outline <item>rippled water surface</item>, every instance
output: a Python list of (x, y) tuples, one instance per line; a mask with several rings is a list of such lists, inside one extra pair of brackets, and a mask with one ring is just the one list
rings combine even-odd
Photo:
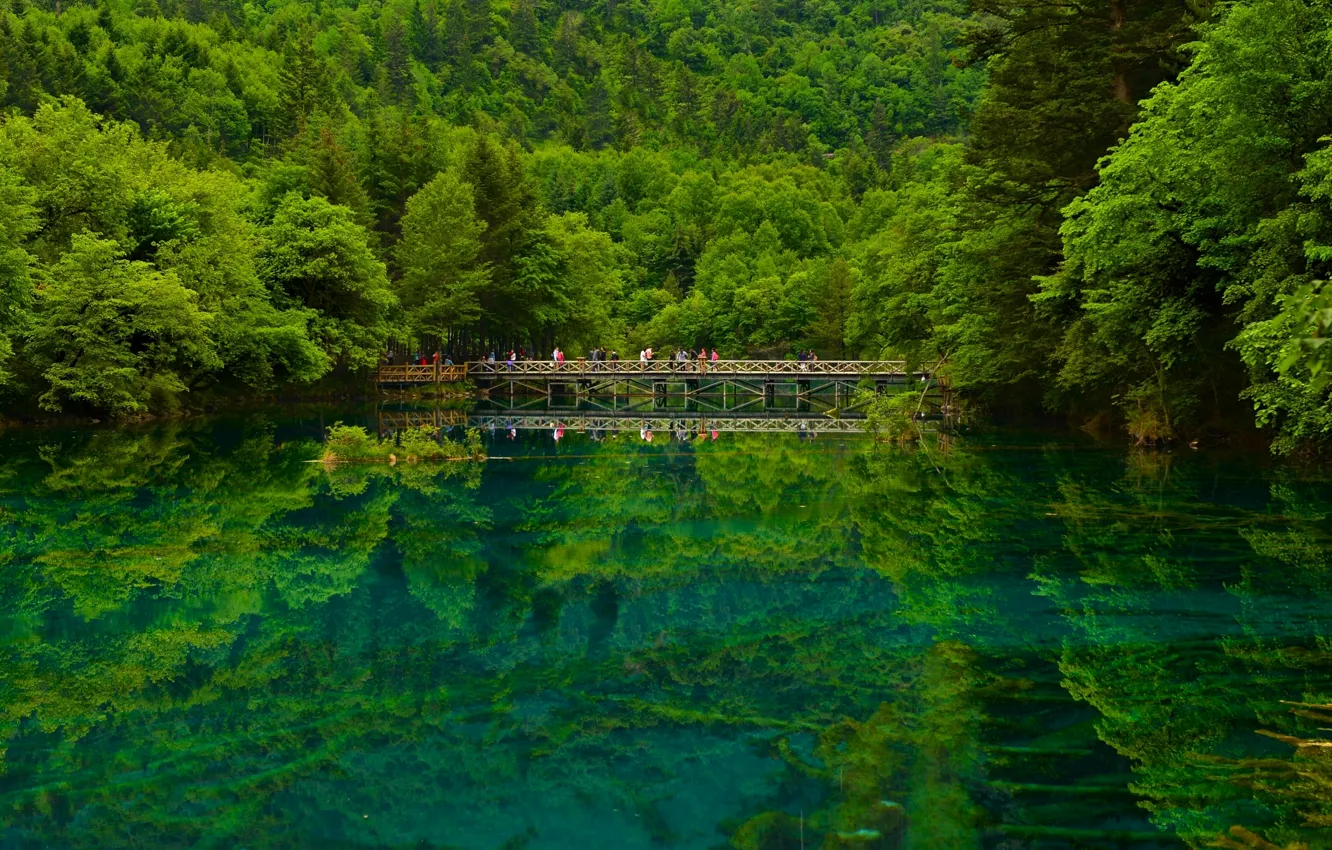
[(122, 430), (0, 432), (0, 847), (754, 848), (1332, 847), (1332, 568), (1332, 485), (1326, 475), (1238, 453), (1142, 453), (1062, 435), (1007, 434), (901, 451), (851, 435), (670, 433), (547, 431), (490, 434), (488, 463), (325, 468), (315, 462), (320, 421), (257, 417)]

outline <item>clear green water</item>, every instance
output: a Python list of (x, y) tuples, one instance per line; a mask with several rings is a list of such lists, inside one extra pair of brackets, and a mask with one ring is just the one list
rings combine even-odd
[(723, 434), (715, 441), (643, 443), (636, 431), (594, 442), (576, 433), (501, 436), (484, 467), (327, 469), (311, 463), (320, 422), (254, 418), (133, 430), (0, 432), (0, 847), (851, 848), (1203, 847), (1227, 832), (1234, 847), (1331, 846), (1332, 755), (1301, 742), (1332, 737), (1332, 710), (1295, 705), (1332, 703), (1332, 486), (1327, 477), (1240, 454), (1152, 454), (1033, 434), (964, 441), (947, 453), (874, 449), (861, 439)]

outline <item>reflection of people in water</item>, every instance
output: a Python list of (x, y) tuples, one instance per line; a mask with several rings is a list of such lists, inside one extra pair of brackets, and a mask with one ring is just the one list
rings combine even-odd
[(719, 433), (715, 428), (711, 432), (711, 437), (712, 441), (717, 441)]
[(555, 442), (558, 443), (560, 439), (564, 436), (564, 427), (561, 425), (557, 425), (554, 429), (553, 434)]
[(645, 426), (640, 429), (640, 438), (647, 442), (652, 442), (653, 438), (652, 431)]
[(508, 431), (508, 437), (511, 441), (516, 439), (516, 428), (511, 427)]

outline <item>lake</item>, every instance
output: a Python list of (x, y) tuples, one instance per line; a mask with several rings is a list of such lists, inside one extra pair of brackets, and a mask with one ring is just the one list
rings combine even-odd
[(16, 429), (0, 432), (0, 848), (314, 847), (327, 848), (781, 848), (1332, 847), (1332, 477), (1241, 452), (1143, 451), (1067, 433), (995, 432), (895, 449), (853, 434), (664, 432), (499, 429), (486, 434), (491, 460), (478, 464), (325, 467), (315, 463), (321, 429), (339, 416), (285, 413), (127, 428)]

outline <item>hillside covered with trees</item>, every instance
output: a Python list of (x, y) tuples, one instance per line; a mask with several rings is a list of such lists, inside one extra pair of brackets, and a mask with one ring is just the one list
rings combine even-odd
[(729, 356), (778, 356), (810, 346), (825, 357), (898, 356), (929, 364), (946, 357), (955, 385), (992, 408), (1123, 422), (1143, 440), (1265, 426), (1281, 451), (1315, 448), (1332, 434), (1329, 264), (1332, 260), (1332, 6), (1296, 0), (1154, 0), (1030, 4), (1013, 0), (417, 0), (238, 3), (234, 0), (4, 0), (0, 27), (0, 409), (128, 415), (165, 411), (205, 396), (343, 380), (378, 361), (388, 343), (439, 339), (459, 356), (488, 350), (709, 345)]

